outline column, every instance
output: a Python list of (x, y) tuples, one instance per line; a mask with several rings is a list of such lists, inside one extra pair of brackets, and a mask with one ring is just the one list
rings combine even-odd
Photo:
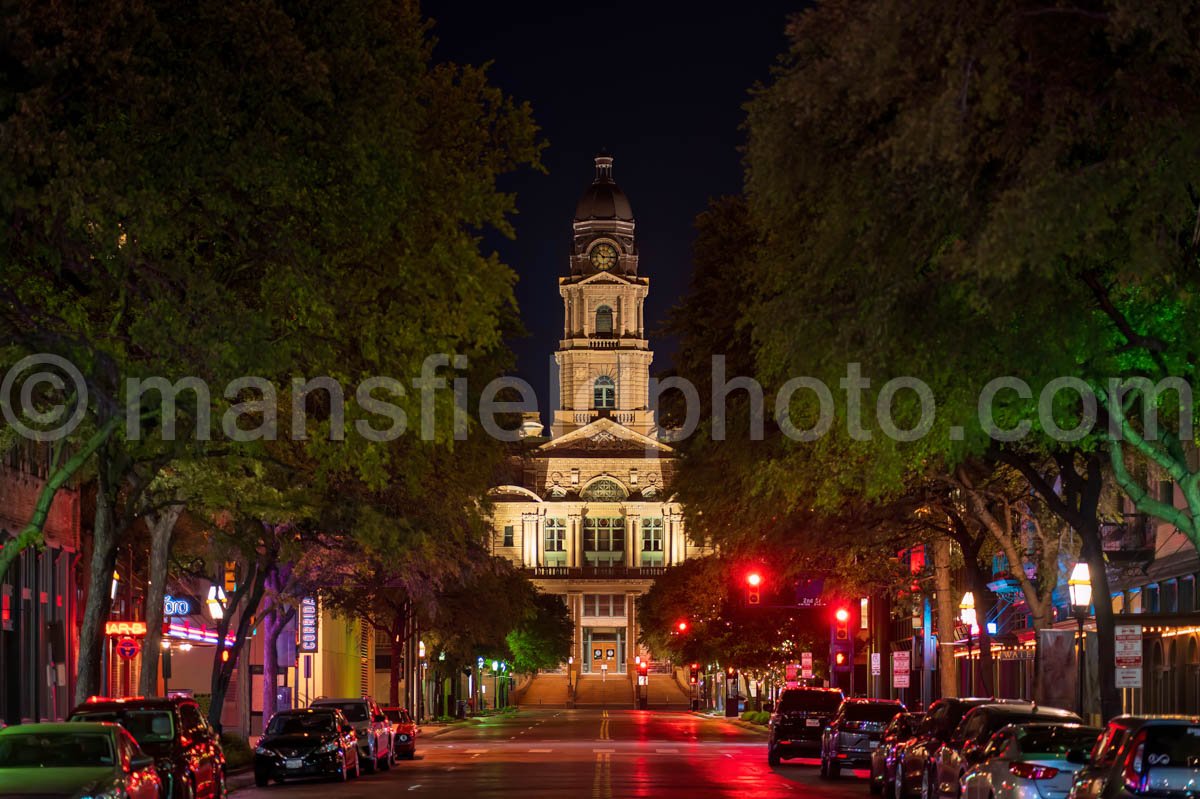
[(632, 541), (633, 567), (640, 567), (642, 556), (642, 539), (640, 527), (640, 514), (631, 515)]
[(570, 523), (575, 532), (572, 547), (572, 558), (574, 559), (576, 567), (583, 567), (587, 565), (584, 555), (584, 548), (583, 519), (582, 514), (577, 513), (570, 516)]
[(634, 661), (638, 644), (638, 640), (635, 613), (635, 601), (638, 594), (631, 591), (626, 593), (625, 599), (626, 605), (626, 648), (625, 657), (627, 673), (636, 674), (637, 670)]
[(663, 512), (664, 524), (664, 564), (668, 566), (676, 565), (675, 550), (676, 527), (674, 516), (669, 512)]
[(571, 317), (573, 309), (573, 302), (570, 293), (566, 293), (564, 296), (564, 328), (563, 337), (568, 338), (570, 334)]
[(638, 521), (640, 517), (637, 515), (627, 515), (625, 518), (626, 522), (625, 527), (625, 559), (627, 567), (633, 567), (637, 565), (635, 549), (636, 545), (636, 532)]
[(538, 517), (536, 513), (522, 513), (522, 548), (524, 565), (531, 568), (538, 566), (536, 532), (537, 528), (536, 521)]

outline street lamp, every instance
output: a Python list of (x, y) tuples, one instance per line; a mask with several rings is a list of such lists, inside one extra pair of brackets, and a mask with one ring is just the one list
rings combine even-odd
[(964, 594), (960, 603), (960, 617), (963, 623), (967, 627), (968, 671), (968, 696), (973, 695), (974, 691), (974, 673), (972, 655), (972, 634), (977, 622), (975, 603), (973, 592), (967, 590)]
[(1077, 713), (1083, 716), (1083, 687), (1085, 675), (1084, 646), (1084, 622), (1088, 614), (1092, 598), (1092, 590), (1089, 566), (1085, 561), (1076, 563), (1069, 577), (1068, 584), (1070, 601), (1077, 620), (1078, 638), (1077, 658), (1078, 662), (1077, 691)]

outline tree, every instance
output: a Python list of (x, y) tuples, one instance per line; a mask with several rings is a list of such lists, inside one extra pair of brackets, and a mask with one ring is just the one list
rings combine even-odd
[(549, 594), (536, 594), (529, 612), (519, 624), (507, 634), (506, 642), (513, 659), (514, 670), (520, 672), (535, 672), (539, 669), (556, 668), (565, 661), (570, 654), (575, 625), (561, 596)]

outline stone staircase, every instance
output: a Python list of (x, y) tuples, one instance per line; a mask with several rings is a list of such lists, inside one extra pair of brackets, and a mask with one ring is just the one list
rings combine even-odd
[(533, 678), (519, 695), (514, 698), (515, 704), (524, 707), (567, 707), (569, 699), (569, 684), (567, 675), (547, 674), (538, 674)]
[(673, 675), (667, 674), (650, 674), (647, 687), (646, 685), (648, 705), (650, 709), (664, 708), (681, 709), (690, 709), (691, 703), (691, 698), (678, 683)]
[(631, 708), (634, 704), (632, 681), (628, 675), (618, 675), (604, 677), (593, 675), (581, 675), (576, 690), (575, 707), (598, 707)]

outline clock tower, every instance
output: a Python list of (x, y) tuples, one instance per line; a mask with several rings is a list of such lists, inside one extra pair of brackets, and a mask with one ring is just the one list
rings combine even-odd
[(553, 438), (585, 426), (599, 418), (608, 418), (642, 435), (654, 436), (654, 423), (648, 400), (649, 369), (653, 356), (645, 336), (643, 307), (648, 291), (648, 278), (639, 276), (635, 224), (629, 200), (613, 179), (613, 158), (604, 151), (595, 157), (595, 177), (576, 205), (568, 276), (559, 278), (559, 292), (564, 304), (564, 329), (555, 358), (559, 373), (560, 407), (554, 410), (551, 428)]

